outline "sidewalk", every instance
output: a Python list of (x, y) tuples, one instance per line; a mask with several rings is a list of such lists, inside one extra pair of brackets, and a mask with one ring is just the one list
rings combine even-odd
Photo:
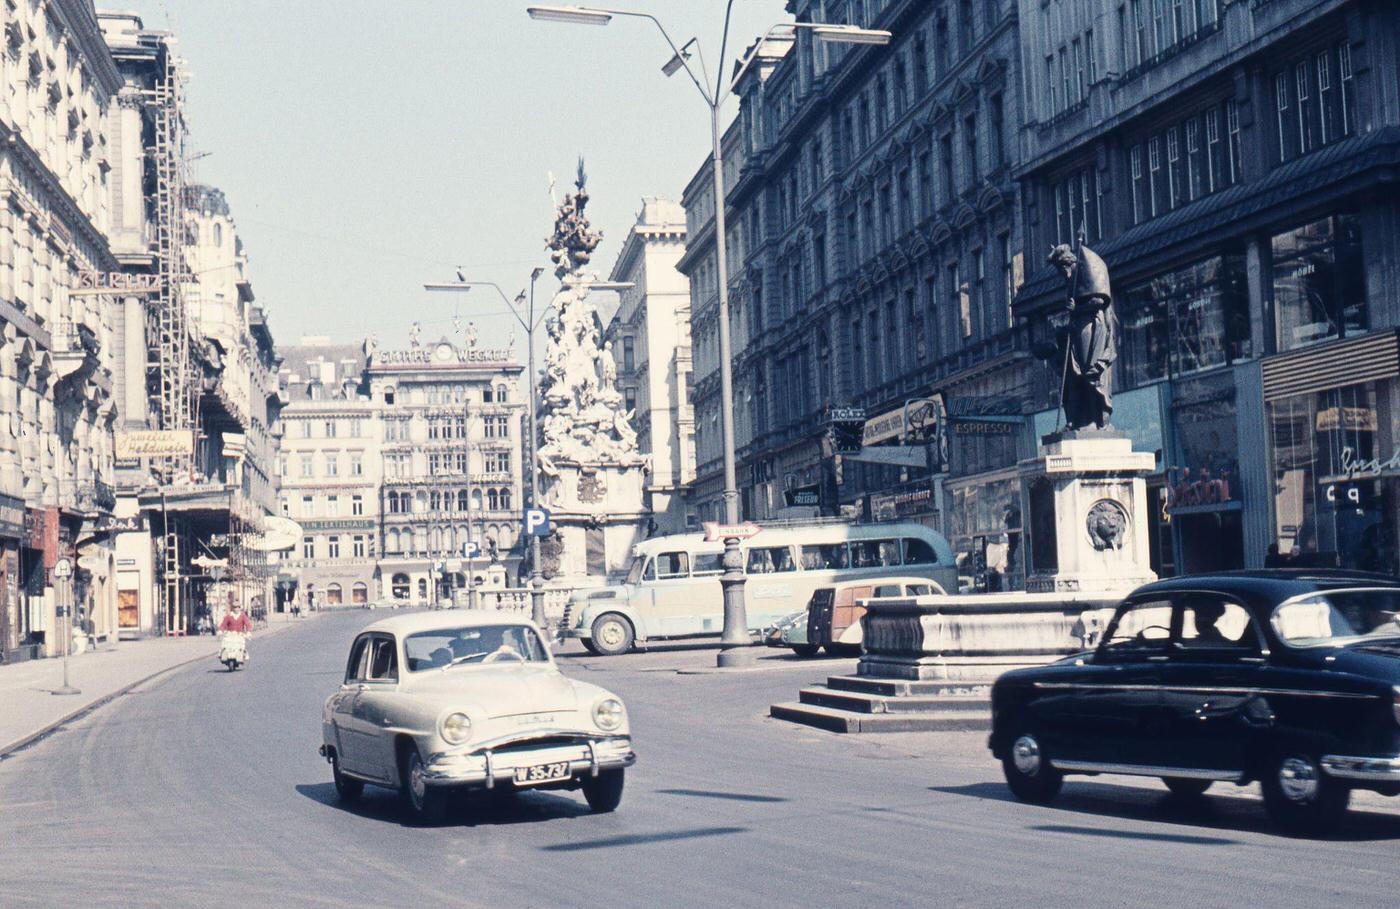
[[(0, 759), (40, 739), (59, 726), (119, 696), (144, 681), (193, 661), (212, 658), (218, 651), (218, 636), (196, 636), (180, 638), (154, 638), (103, 645), (96, 651), (88, 651), (69, 659), (69, 683), (82, 692), (77, 695), (62, 696), (51, 693), (62, 685), (63, 673), (61, 658), (40, 659), (0, 667)], [(255, 639), (282, 632), (296, 622), (276, 615), (265, 628), (253, 633)]]

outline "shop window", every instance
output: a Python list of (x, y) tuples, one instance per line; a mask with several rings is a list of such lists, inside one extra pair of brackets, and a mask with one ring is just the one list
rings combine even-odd
[(1337, 215), (1308, 224), (1272, 237), (1273, 268), (1272, 284), (1279, 350), (1284, 351), (1365, 332), (1367, 324), (1367, 305), (1359, 220), (1353, 215)]
[(1400, 398), (1395, 380), (1361, 384), (1272, 401), (1267, 404), (1273, 486), (1275, 527), (1268, 558), (1281, 565), (1301, 567), (1342, 567), (1395, 574), (1400, 566), (1396, 553), (1400, 518)]
[(326, 605), (341, 605), (342, 601), (342, 587), (337, 583), (330, 583), (326, 590)]
[(397, 573), (392, 576), (391, 583), (391, 594), (394, 599), (399, 600), (405, 600), (409, 599), (410, 583), (409, 575), (402, 573)]
[(420, 600), (426, 600), (428, 596), (428, 589), (427, 580), (423, 578), (419, 578), (417, 582), (417, 595)]
[(368, 586), (363, 582), (356, 582), (352, 588), (352, 604), (364, 604), (368, 602)]

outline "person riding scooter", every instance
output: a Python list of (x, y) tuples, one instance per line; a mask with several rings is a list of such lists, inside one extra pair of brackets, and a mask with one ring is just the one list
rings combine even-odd
[(220, 623), (221, 642), (219, 661), (225, 665), (232, 671), (248, 661), (247, 646), (247, 635), (252, 631), (252, 624), (248, 617), (244, 615), (240, 604), (234, 604)]

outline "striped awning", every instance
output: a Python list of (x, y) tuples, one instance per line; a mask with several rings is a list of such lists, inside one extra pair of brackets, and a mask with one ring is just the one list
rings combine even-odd
[(1327, 344), (1265, 359), (1262, 363), (1263, 400), (1269, 401), (1400, 376), (1400, 332), (1392, 330)]

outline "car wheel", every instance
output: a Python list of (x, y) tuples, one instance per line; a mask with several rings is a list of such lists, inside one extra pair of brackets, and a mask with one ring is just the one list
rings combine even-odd
[(1274, 824), (1288, 835), (1323, 835), (1335, 828), (1346, 811), (1350, 796), (1349, 789), (1326, 776), (1314, 755), (1298, 752), (1284, 752), (1274, 757), (1260, 780), (1267, 812)]
[(790, 645), (791, 649), (798, 657), (807, 658), (811, 658), (817, 656), (820, 649), (819, 645), (807, 644)]
[(591, 640), (599, 655), (617, 655), (625, 653), (632, 648), (635, 637), (631, 623), (624, 617), (615, 613), (608, 613), (596, 618), (591, 627)]
[(1002, 762), (1006, 782), (1013, 794), (1020, 800), (1037, 804), (1044, 804), (1053, 800), (1060, 791), (1064, 776), (1052, 766), (1038, 732), (1025, 726), (1016, 728), (1008, 751)]
[(595, 813), (611, 813), (620, 805), (624, 787), (624, 769), (618, 769), (600, 771), (597, 777), (585, 778), (582, 784), (583, 794), (591, 810)]
[(334, 751), (331, 755), (331, 765), (334, 784), (338, 798), (344, 802), (354, 802), (362, 796), (364, 789), (364, 782), (344, 775), (341, 768), (338, 756)]
[(447, 793), (426, 783), (424, 764), (417, 748), (413, 746), (405, 746), (401, 752), (400, 768), (401, 774), (400, 797), (406, 811), (415, 822), (426, 825), (439, 824), (445, 815)]
[(1201, 797), (1211, 786), (1213, 781), (1209, 780), (1186, 778), (1163, 778), (1163, 782), (1173, 795), (1184, 799)]

